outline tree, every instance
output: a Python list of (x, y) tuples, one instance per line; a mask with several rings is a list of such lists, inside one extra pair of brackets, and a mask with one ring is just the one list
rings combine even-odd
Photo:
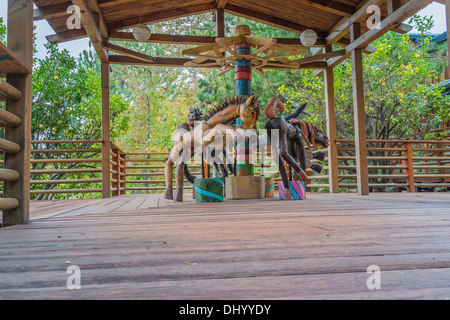
[[(101, 83), (98, 65), (98, 61), (90, 59), (76, 58), (72, 57), (67, 50), (59, 50), (56, 45), (47, 44), (46, 47), (48, 51), (46, 57), (35, 62), (33, 77), (33, 90), (32, 123), (31, 133), (33, 141), (50, 140), (101, 140)], [(115, 86), (112, 83), (110, 100), (111, 116), (111, 137), (115, 138), (128, 130), (129, 119), (124, 113), (128, 106), (128, 101), (114, 90)], [(51, 153), (33, 153), (34, 159), (53, 159), (86, 158), (98, 156), (98, 154), (74, 153), (63, 154)], [(88, 164), (78, 163), (52, 165), (52, 169), (73, 169), (93, 166)], [(32, 175), (31, 179), (52, 180), (67, 178), (67, 174), (58, 173), (50, 175)], [(90, 148), (93, 143), (79, 144), (75, 145), (67, 143), (57, 145), (59, 149), (82, 148)], [(49, 149), (56, 148), (55, 144), (47, 143), (35, 143), (34, 149)], [(32, 165), (32, 170), (48, 168), (48, 163), (36, 163)], [(54, 189), (57, 185), (47, 184), (37, 189)], [(72, 178), (84, 178), (86, 174), (71, 175)], [(53, 195), (47, 196), (39, 195), (37, 199), (53, 197)], [(66, 188), (74, 187), (69, 184)]]

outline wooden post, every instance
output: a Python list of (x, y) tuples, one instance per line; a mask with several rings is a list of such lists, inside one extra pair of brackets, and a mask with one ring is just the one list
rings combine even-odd
[(121, 160), (120, 164), (124, 166), (120, 170), (119, 176), (120, 182), (123, 178), (123, 182), (119, 183), (119, 188), (122, 188), (124, 189), (122, 190), (119, 189), (119, 194), (121, 195), (125, 195), (126, 193), (126, 177), (127, 179), (126, 170), (127, 163), (126, 160), (126, 153), (122, 151), (120, 151), (119, 156), (123, 158), (123, 160)]
[(111, 180), (110, 147), (111, 140), (110, 137), (110, 76), (109, 74), (110, 70), (110, 66), (108, 62), (101, 62), (101, 75), (102, 97), (102, 165), (102, 198), (111, 198)]
[[(356, 165), (357, 181), (358, 195), (369, 195), (368, 174), (367, 150), (364, 97), (363, 73), (362, 54), (362, 49), (353, 49), (351, 54), (352, 64), (353, 101), (354, 109), (354, 122), (355, 144)], [(350, 28), (350, 37), (352, 42), (359, 38), (361, 33), (360, 23), (353, 23)]]
[[(21, 118), (21, 124), (15, 127), (5, 126), (5, 139), (16, 143), (20, 145), (20, 151), (15, 154), (11, 154), (5, 153), (4, 160), (4, 168), (14, 170), (19, 172), (19, 178), (15, 181), (4, 181), (4, 198), (16, 198), (18, 201), (18, 205), (15, 209), (3, 210), (3, 226), (28, 223), (29, 219), (30, 183), (31, 118), (32, 96), (32, 75), (7, 74), (7, 82), (17, 89), (21, 92), (21, 96), (19, 100), (6, 99), (6, 111), (7, 111)], [(7, 38), (8, 48), (23, 60), (30, 69), (32, 65), (33, 41), (33, 1), (27, 0), (8, 0)]]
[(111, 148), (112, 152), (115, 155), (112, 157), (112, 161), (116, 163), (112, 165), (112, 171), (116, 171), (112, 173), (112, 177), (115, 181), (112, 182), (113, 189), (117, 189), (112, 191), (112, 195), (113, 197), (121, 195), (120, 194), (120, 163), (121, 165), (120, 156), (120, 150), (117, 148)]
[(412, 143), (410, 142), (405, 142), (407, 160), (405, 162), (407, 167), (406, 172), (408, 176), (406, 179), (407, 185), (407, 191), (410, 192), (415, 192), (414, 176), (413, 169), (413, 160)]
[(217, 8), (216, 15), (216, 36), (219, 37), (225, 37), (225, 32), (224, 13), (224, 8)]
[[(327, 132), (329, 140), (328, 155), (329, 188), (330, 193), (339, 193), (338, 168), (337, 154), (336, 133), (336, 120), (335, 105), (334, 82), (334, 78), (333, 67), (325, 68), (324, 74), (325, 88), (326, 110), (327, 128)], [(326, 52), (331, 52), (331, 46), (326, 46), (325, 48)]]

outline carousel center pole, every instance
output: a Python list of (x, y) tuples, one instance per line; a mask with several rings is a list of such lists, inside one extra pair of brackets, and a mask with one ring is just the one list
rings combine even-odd
[[(235, 69), (236, 95), (241, 96), (249, 96), (252, 94), (251, 90), (252, 70), (251, 66), (252, 62), (246, 59), (239, 59), (235, 61)], [(246, 140), (236, 146), (236, 172), (238, 176), (254, 176), (253, 155), (253, 148), (250, 147), (249, 142)], [(236, 44), (236, 50), (238, 55), (250, 55), (251, 51), (251, 45), (245, 41), (245, 36), (250, 35), (251, 31), (249, 27), (244, 25), (236, 27), (236, 35), (241, 36), (242, 42)], [(237, 127), (240, 128), (240, 118), (237, 121)]]
[[(225, 185), (226, 189), (226, 199), (263, 199), (265, 196), (265, 190), (264, 177), (258, 176), (254, 176), (253, 153), (253, 148), (251, 148), (248, 139), (245, 139), (236, 145), (236, 177), (227, 177)], [(236, 95), (241, 96), (249, 96), (253, 93), (251, 91), (252, 69), (252, 62), (247, 59), (243, 58), (236, 60), (234, 64), (235, 68)], [(251, 45), (245, 41), (245, 36), (249, 36), (251, 33), (249, 26), (238, 26), (236, 29), (236, 35), (241, 37), (242, 41), (236, 44), (236, 50), (238, 55), (250, 55), (251, 51)], [(236, 122), (236, 128), (243, 127), (239, 117)]]

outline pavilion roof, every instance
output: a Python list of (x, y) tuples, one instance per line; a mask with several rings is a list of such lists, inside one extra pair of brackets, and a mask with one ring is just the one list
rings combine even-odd
[[(381, 9), (381, 15), (382, 19), (389, 16), (389, 8), (388, 3), (392, 3), (400, 11), (388, 27), (383, 27), (383, 33), (392, 30), (404, 33), (410, 30), (402, 22), (430, 3), (430, 0), (281, 0), (119, 0), (35, 0), (36, 9), (34, 15), (35, 20), (46, 19), (56, 33), (47, 37), (49, 41), (57, 43), (89, 36), (102, 60), (102, 42), (110, 40), (128, 40), (124, 33), (119, 31), (132, 27), (140, 23), (150, 24), (196, 14), (215, 11), (220, 9), (227, 13), (243, 17), (300, 34), (304, 29), (314, 29), (318, 35), (317, 47), (336, 43), (344, 47), (350, 45), (349, 25), (354, 22), (360, 22), (362, 38), (369, 30), (365, 23), (368, 16), (367, 9), (369, 5), (378, 5)], [(81, 9), (83, 22), (81, 29), (68, 30), (67, 21), (69, 15), (66, 9), (73, 4), (78, 5)], [(378, 32), (367, 36), (363, 43), (357, 45), (366, 48), (369, 42), (382, 35)], [(160, 42), (170, 42), (171, 38), (159, 36)], [(407, 2), (412, 3), (408, 8), (404, 8)], [(205, 37), (203, 42), (211, 42)]]

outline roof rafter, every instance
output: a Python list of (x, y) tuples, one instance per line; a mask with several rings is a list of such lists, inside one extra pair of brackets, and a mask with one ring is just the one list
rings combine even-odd
[(200, 14), (202, 13), (215, 11), (216, 9), (215, 3), (211, 2), (211, 3), (196, 5), (175, 9), (143, 15), (142, 16), (109, 23), (107, 25), (109, 31), (124, 29), (133, 27), (136, 25), (141, 23), (148, 24), (179, 18), (187, 16)]
[[(266, 14), (255, 10), (236, 6), (235, 5), (227, 4), (225, 8), (225, 11), (239, 16), (253, 20), (282, 29), (296, 33), (300, 33), (306, 29), (311, 29), (310, 27), (303, 25), (271, 15)], [(318, 36), (318, 38), (322, 38), (326, 36), (325, 32), (319, 30), (315, 30)]]
[(107, 39), (103, 39), (100, 31), (96, 23), (94, 16), (90, 7), (87, 0), (72, 0), (72, 3), (80, 8), (81, 21), (83, 25), (85, 30), (91, 41), (101, 61), (106, 61), (109, 59), (107, 58), (108, 54), (101, 44)]
[[(327, 60), (327, 67), (332, 67), (336, 65), (350, 57), (352, 50), (366, 47), (373, 41), (384, 34), (392, 29), (399, 24), (408, 17), (416, 13), (419, 9), (423, 7), (428, 3), (433, 2), (430, 0), (410, 0), (402, 6), (393, 12), (380, 22), (379, 27), (371, 29), (356, 39), (348, 45), (345, 49), (345, 54), (339, 57), (332, 58)], [(320, 71), (314, 75), (319, 75), (322, 73)]]
[(72, 1), (67, 1), (67, 2), (56, 5), (51, 5), (44, 7), (34, 9), (33, 17), (34, 21), (51, 19), (54, 18), (61, 17), (67, 15), (67, 8), (72, 5)]

